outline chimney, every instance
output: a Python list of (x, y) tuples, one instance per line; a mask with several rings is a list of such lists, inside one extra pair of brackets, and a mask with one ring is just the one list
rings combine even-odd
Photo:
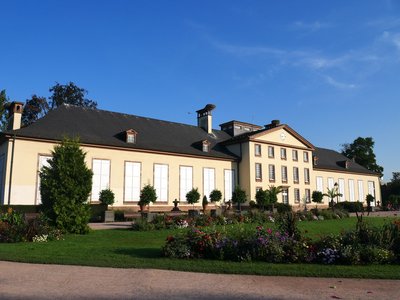
[(212, 133), (212, 117), (211, 112), (216, 106), (212, 104), (207, 104), (204, 108), (197, 111), (197, 114), (198, 126), (206, 131), (210, 134)]
[(267, 130), (268, 129), (274, 128), (280, 125), (280, 120), (272, 120), (271, 123), (264, 126)]
[(13, 102), (8, 105), (8, 121), (7, 130), (16, 130), (21, 128), (21, 124), (23, 108), (23, 103), (21, 102)]

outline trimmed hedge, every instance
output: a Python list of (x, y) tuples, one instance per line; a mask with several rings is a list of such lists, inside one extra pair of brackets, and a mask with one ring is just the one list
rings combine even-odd
[(361, 212), (364, 210), (362, 202), (352, 202), (344, 201), (346, 202), (341, 202), (334, 205), (334, 208), (341, 209), (345, 210), (349, 212)]

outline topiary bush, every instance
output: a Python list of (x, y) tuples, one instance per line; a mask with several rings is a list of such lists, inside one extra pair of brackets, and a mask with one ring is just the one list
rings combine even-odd
[(101, 191), (99, 195), (99, 201), (104, 205), (113, 205), (115, 200), (115, 196), (111, 189), (105, 189)]
[(86, 153), (83, 152), (77, 138), (72, 140), (65, 138), (60, 145), (55, 146), (52, 152), (52, 159), (49, 160), (49, 166), (44, 166), (40, 174), (41, 183), (40, 187), (43, 211), (50, 223), (64, 232), (83, 234), (89, 231), (88, 223), (90, 218), (90, 208), (87, 202), (91, 191), (92, 183), (92, 171), (86, 166), (85, 159)]
[(209, 196), (209, 200), (212, 202), (216, 202), (220, 201), (222, 197), (222, 193), (218, 189), (214, 189), (210, 194)]

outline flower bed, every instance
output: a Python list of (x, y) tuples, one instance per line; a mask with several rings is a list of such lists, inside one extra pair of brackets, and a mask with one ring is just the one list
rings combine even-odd
[(40, 242), (45, 242), (49, 240), (57, 240), (61, 239), (62, 235), (60, 231), (49, 226), (43, 215), (39, 215), (37, 218), (27, 221), (24, 219), (22, 214), (10, 208), (4, 213), (0, 213), (0, 243), (11, 243), (27, 241)]
[(186, 231), (174, 236), (168, 236), (163, 250), (164, 256), (176, 258), (200, 258), (239, 261), (262, 261), (276, 263), (312, 263), (335, 264), (377, 264), (400, 263), (400, 220), (388, 223), (381, 228), (368, 227), (364, 222), (359, 221), (355, 230), (348, 231), (336, 236), (326, 236), (314, 242), (302, 236), (298, 231), (294, 230), (291, 234), (281, 230), (275, 230), (261, 226), (249, 231), (243, 229), (236, 232), (227, 232), (222, 230), (191, 228)]

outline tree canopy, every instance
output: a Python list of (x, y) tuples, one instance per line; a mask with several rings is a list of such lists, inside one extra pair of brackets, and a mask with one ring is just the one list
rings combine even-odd
[(342, 145), (343, 147), (341, 153), (345, 156), (350, 159), (354, 159), (356, 163), (360, 164), (369, 170), (377, 173), (383, 175), (383, 167), (378, 165), (376, 161), (376, 157), (373, 150), (375, 144), (372, 137), (367, 137), (365, 138), (359, 137), (353, 141), (354, 142), (349, 144), (347, 143)]
[[(26, 100), (25, 103), (22, 118), (22, 125), (25, 126), (29, 125), (35, 122), (40, 118), (46, 115), (49, 111), (58, 107), (63, 104), (69, 104), (77, 106), (95, 109), (97, 108), (97, 102), (86, 98), (88, 92), (86, 89), (78, 87), (72, 81), (64, 85), (57, 83), (48, 90), (52, 93), (49, 98), (38, 96), (35, 94), (31, 96), (31, 98)], [(7, 127), (7, 106), (11, 101), (6, 95), (6, 91), (2, 90), (0, 93), (0, 128), (3, 132)]]
[(63, 104), (69, 104), (77, 106), (90, 108), (97, 109), (97, 102), (86, 98), (88, 92), (84, 89), (77, 86), (72, 82), (70, 82), (66, 85), (62, 85), (57, 82), (49, 91), (53, 93), (52, 94), (49, 99), (50, 99), (50, 106), (52, 110), (58, 107)]
[(9, 101), (6, 95), (6, 90), (1, 90), (0, 93), (0, 130), (3, 131), (7, 128), (7, 108), (6, 108)]
[(25, 126), (29, 125), (35, 122), (40, 118), (47, 114), (49, 110), (49, 106), (47, 101), (45, 97), (40, 97), (36, 95), (32, 95), (31, 99), (26, 100), (22, 116), (22, 124)]

